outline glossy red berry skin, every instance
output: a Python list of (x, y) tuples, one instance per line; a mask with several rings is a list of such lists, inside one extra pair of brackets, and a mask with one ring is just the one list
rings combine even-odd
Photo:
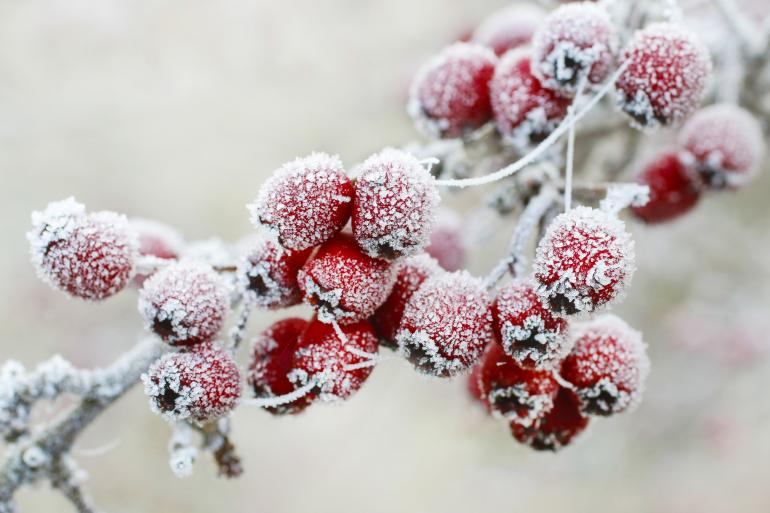
[(244, 294), (249, 294), (260, 308), (274, 309), (287, 307), (300, 303), (302, 299), (302, 295), (297, 279), (298, 271), (306, 261), (312, 249), (297, 251), (286, 250), (276, 243), (268, 239), (259, 239), (253, 243), (240, 262), (238, 272), (239, 285)]
[(581, 413), (578, 399), (573, 392), (565, 388), (560, 388), (554, 399), (553, 407), (540, 418), (535, 421), (532, 425), (526, 426), (514, 422), (510, 424), (512, 435), (519, 442), (539, 451), (557, 451), (570, 444), (576, 436), (583, 432), (588, 425), (589, 419)]
[(237, 365), (230, 354), (218, 344), (207, 343), (197, 346), (193, 351), (163, 354), (142, 377), (152, 410), (171, 421), (191, 420), (201, 424), (224, 416), (234, 409), (237, 404), (241, 391), (240, 376)]
[[(257, 338), (254, 342), (247, 380), (256, 398), (267, 398), (286, 395), (295, 391), (296, 387), (289, 379), (289, 375), (294, 367), (294, 353), (302, 333), (306, 330), (310, 323), (304, 319), (294, 318), (290, 318), (274, 323)], [(310, 394), (283, 405), (264, 408), (274, 415), (295, 414), (302, 412), (312, 403)]]
[(348, 324), (367, 319), (386, 300), (395, 280), (395, 268), (387, 261), (370, 257), (362, 252), (351, 235), (342, 233), (322, 246), (315, 255), (308, 260), (298, 274), (298, 282), (304, 296), (304, 300), (315, 308), (319, 319), (323, 322), (331, 322), (335, 320), (341, 324)]
[(648, 186), (650, 191), (648, 203), (642, 206), (632, 206), (631, 210), (636, 217), (648, 224), (654, 224), (666, 222), (682, 216), (693, 209), (698, 203), (702, 188), (697, 175), (693, 169), (685, 165), (678, 154), (669, 152), (660, 155), (644, 165), (636, 178), (637, 183)]
[(529, 370), (520, 366), (497, 344), (490, 344), (482, 357), (479, 378), (479, 388), (484, 401), (489, 407), (493, 415), (500, 417), (521, 425), (528, 426), (550, 410), (559, 387), (550, 370)]
[(419, 72), (412, 84), (408, 109), (418, 128), (427, 135), (437, 138), (458, 138), (467, 136), (491, 120), (491, 110), (489, 99), (488, 84), (494, 70), (496, 57), (492, 51), (480, 45), (465, 43), (455, 43), (445, 49), (425, 65)]
[(449, 377), (468, 371), (479, 358), (484, 349), (493, 338), (491, 307), (489, 298), (480, 280), (472, 277), (465, 271), (451, 273), (440, 273), (426, 280), (407, 302), (396, 338), (401, 353), (422, 373), (439, 377)]
[(618, 105), (633, 121), (638, 128), (654, 128), (680, 123), (694, 111), (704, 95), (712, 67), (707, 49), (691, 34), (680, 26), (667, 23), (656, 23), (637, 31), (622, 53), (620, 62), (629, 62), (628, 66), (615, 83)]
[(565, 117), (570, 101), (543, 87), (538, 79), (531, 72), (531, 53), (529, 49), (517, 49), (506, 53), (497, 66), (490, 84), (490, 94), (495, 124), (504, 141), (518, 151), (523, 151), (545, 139)]
[(347, 176), (339, 158), (322, 153), (314, 153), (309, 156), (287, 163), (273, 173), (272, 177), (263, 185), (256, 201), (248, 206), (254, 225), (264, 227), (276, 237), (280, 245), (289, 250), (301, 251), (323, 243), (339, 232), (349, 219), (352, 208), (353, 194), (353, 186)]
[(439, 209), (437, 217), (436, 223), (430, 236), (430, 243), (425, 250), (426, 253), (437, 260), (439, 264), (444, 270), (452, 272), (457, 271), (464, 268), (467, 256), (466, 244), (462, 236), (462, 222), (459, 216), (452, 211), (447, 209)]
[(310, 398), (326, 402), (332, 402), (347, 399), (359, 390), (371, 373), (373, 366), (358, 366), (367, 362), (368, 358), (365, 354), (376, 357), (378, 350), (377, 338), (373, 328), (367, 320), (339, 327), (347, 340), (341, 340), (333, 326), (314, 319), (303, 333), (295, 349), (293, 369), (289, 374), (290, 381), (297, 387), (305, 386), (312, 381), (316, 381), (316, 385), (309, 394)]
[(529, 369), (551, 369), (569, 350), (569, 340), (567, 336), (567, 321), (544, 306), (532, 283), (527, 280), (511, 281), (499, 290), (493, 304), (492, 310), (496, 337), (503, 349), (519, 366)]
[(737, 106), (729, 104), (717, 104), (698, 110), (683, 126), (679, 136), (680, 144), (684, 150), (683, 160), (697, 170), (703, 182), (711, 189), (736, 189), (753, 180), (763, 155), (764, 144), (761, 126), (750, 112)]
[(130, 227), (125, 217), (111, 212), (101, 212), (87, 213), (83, 205), (71, 198), (49, 204), (43, 212), (32, 212), (33, 229), (26, 235), (30, 243), (32, 261), (40, 278), (53, 287), (79, 298), (94, 301), (108, 298), (125, 288), (133, 276), (138, 255), (138, 244), (135, 232)]
[(533, 35), (532, 52), (533, 73), (540, 79), (544, 87), (551, 89), (564, 96), (570, 97), (574, 95), (580, 81), (585, 79), (590, 86), (602, 83), (609, 75), (613, 65), (618, 45), (618, 36), (613, 24), (604, 8), (585, 2), (580, 2), (562, 6), (551, 12)]
[(541, 8), (531, 4), (513, 4), (494, 13), (481, 23), (472, 34), (472, 41), (492, 49), (496, 55), (501, 56), (509, 50), (527, 45), (531, 40), (533, 35), (545, 16), (544, 12)]
[(621, 297), (629, 284), (635, 269), (634, 244), (624, 225), (615, 215), (581, 205), (554, 218), (538, 245), (533, 265), (534, 277), (538, 294), (552, 311), (569, 315), (584, 312), (593, 312)]
[(605, 416), (623, 412), (635, 406), (641, 399), (644, 383), (649, 370), (649, 361), (646, 354), (646, 347), (641, 338), (641, 334), (629, 327), (625, 322), (613, 315), (604, 315), (573, 329), (574, 347), (562, 364), (561, 375), (565, 380), (573, 384), (581, 404), (581, 410), (586, 414)]
[(407, 303), (413, 295), (428, 278), (442, 271), (435, 259), (425, 254), (407, 258), (397, 264), (397, 276), (391, 292), (384, 303), (379, 307), (371, 318), (371, 322), (380, 338), (380, 343), (388, 347), (396, 347), (396, 336)]
[(224, 281), (208, 265), (191, 262), (180, 262), (166, 266), (146, 280), (139, 294), (138, 308), (148, 330), (154, 332), (171, 346), (191, 346), (212, 340), (223, 326), (229, 303), (228, 289)]
[(393, 259), (420, 253), (428, 244), (440, 198), (432, 175), (415, 157), (403, 151), (390, 148), (368, 158), (359, 168), (356, 180), (352, 217), (352, 230), (359, 247), (368, 255), (374, 258)]

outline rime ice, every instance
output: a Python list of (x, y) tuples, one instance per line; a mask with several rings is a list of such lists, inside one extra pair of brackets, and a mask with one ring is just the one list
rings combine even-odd
[(240, 290), (252, 296), (257, 306), (264, 308), (281, 308), (290, 306), (300, 303), (302, 296), (297, 280), (297, 274), (300, 268), (305, 262), (311, 250), (295, 251), (286, 250), (271, 240), (260, 238), (251, 244), (250, 248), (240, 261), (238, 272), (238, 282)]

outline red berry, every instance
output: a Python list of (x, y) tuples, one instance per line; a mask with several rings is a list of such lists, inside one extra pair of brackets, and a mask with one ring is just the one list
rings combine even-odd
[(551, 12), (533, 36), (533, 52), (532, 61), (533, 73), (540, 78), (543, 86), (556, 91), (565, 96), (573, 96), (581, 80), (586, 79), (589, 84), (599, 84), (609, 76), (618, 44), (618, 36), (608, 14), (602, 7), (586, 2), (581, 2), (562, 6)]
[(301, 303), (302, 295), (297, 280), (298, 271), (306, 261), (312, 250), (292, 251), (286, 250), (271, 240), (259, 239), (253, 243), (239, 265), (238, 277), (240, 286), (244, 292), (253, 296), (257, 306), (264, 308), (282, 308)]
[(386, 299), (392, 288), (395, 277), (395, 269), (389, 262), (369, 257), (360, 250), (352, 236), (343, 232), (323, 245), (314, 256), (309, 259), (299, 272), (298, 281), (306, 301), (316, 309), (320, 321), (329, 323), (335, 320), (341, 324), (347, 324), (368, 318)]
[(423, 250), (428, 244), (435, 217), (435, 211), (440, 199), (432, 176), (414, 156), (400, 150), (387, 149), (368, 158), (360, 167), (355, 183), (355, 192), (352, 216), (352, 227), (355, 238), (362, 250), (371, 257), (392, 259), (415, 254)]
[(465, 271), (438, 274), (425, 281), (407, 302), (396, 338), (401, 352), (420, 372), (441, 377), (448, 377), (467, 371), (478, 360), (486, 346), (492, 339), (492, 320), (489, 298), (480, 280), (472, 277)]
[(740, 107), (728, 104), (721, 104), (707, 107), (696, 112), (685, 124), (680, 133), (680, 143), (685, 151), (685, 161), (696, 168), (706, 184), (710, 187), (716, 189), (740, 187), (752, 179), (758, 170), (764, 146), (761, 126), (751, 113)]
[(237, 365), (230, 353), (217, 344), (205, 343), (188, 352), (168, 353), (160, 357), (142, 377), (152, 410), (171, 421), (190, 420), (201, 423), (217, 419), (227, 414), (235, 408), (241, 391), (240, 376)]
[(472, 38), (473, 42), (483, 45), (493, 50), (498, 56), (502, 56), (508, 50), (526, 45), (530, 42), (536, 29), (541, 23), (544, 17), (544, 12), (540, 7), (530, 4), (512, 4), (494, 13), (480, 24), (473, 33)]
[(479, 379), (479, 387), (484, 401), (495, 415), (524, 426), (530, 425), (552, 408), (559, 386), (550, 370), (529, 370), (521, 367), (496, 344), (490, 344), (482, 357)]
[(70, 198), (65, 200), (51, 203), (43, 212), (33, 212), (32, 219), (33, 228), (27, 235), (31, 248), (32, 261), (40, 277), (51, 286), (77, 297), (88, 300), (100, 300), (112, 296), (124, 288), (133, 276), (138, 247), (136, 235), (131, 229), (125, 217), (112, 212), (102, 212), (86, 213), (84, 206)]
[(530, 369), (552, 368), (554, 363), (561, 359), (568, 351), (567, 320), (553, 313), (544, 306), (532, 283), (528, 281), (513, 281), (500, 289), (492, 307), (495, 333), (503, 349), (520, 366)]
[(538, 293), (553, 311), (571, 315), (580, 312), (592, 312), (603, 306), (616, 300), (623, 294), (630, 281), (634, 271), (634, 245), (624, 223), (615, 216), (600, 210), (579, 206), (558, 216), (549, 226), (538, 246), (533, 266)]
[(470, 396), (481, 404), (488, 413), (491, 413), (489, 405), (482, 391), (480, 382), (482, 369), (481, 362), (479, 362), (473, 366), (468, 376), (467, 389)]
[(488, 83), (492, 75), (496, 61), (496, 57), (493, 52), (483, 46), (466, 43), (456, 43), (446, 48), (423, 67), (418, 74), (412, 84), (408, 109), (420, 130), (433, 137), (456, 138), (466, 136), (491, 120), (491, 109), (489, 101)]
[[(128, 220), (131, 227), (137, 235), (138, 239), (138, 251), (140, 256), (148, 256), (166, 260), (173, 260), (179, 258), (182, 253), (184, 246), (184, 241), (181, 235), (177, 230), (170, 226), (160, 222), (148, 219), (138, 218), (132, 218)], [(144, 281), (151, 273), (135, 275), (134, 284), (140, 288)]]
[(339, 159), (323, 153), (314, 153), (307, 157), (301, 158), (285, 164), (263, 185), (256, 201), (249, 206), (253, 223), (257, 226), (263, 226), (276, 235), (279, 243), (286, 249), (299, 251), (318, 245), (331, 238), (346, 224), (352, 210), (353, 188)]
[(688, 212), (696, 206), (700, 196), (700, 188), (697, 175), (692, 169), (684, 165), (678, 155), (674, 153), (665, 153), (656, 157), (642, 168), (636, 179), (638, 183), (648, 186), (650, 190), (649, 201), (643, 206), (632, 206), (631, 209), (635, 216), (647, 223), (652, 224), (668, 221), (678, 217)]
[(703, 97), (711, 72), (711, 61), (707, 49), (691, 33), (680, 27), (669, 23), (656, 23), (636, 32), (622, 53), (621, 62), (629, 62), (628, 66), (615, 83), (620, 108), (633, 119), (635, 126), (642, 128), (655, 128), (680, 122), (694, 111)]
[(295, 350), (293, 368), (289, 375), (291, 382), (298, 387), (304, 386), (313, 381), (317, 384), (309, 394), (312, 399), (316, 397), (322, 401), (334, 401), (347, 399), (361, 387), (372, 371), (372, 366), (356, 367), (368, 360), (364, 354), (375, 357), (378, 351), (377, 338), (371, 325), (367, 320), (340, 327), (347, 340), (341, 340), (333, 326), (315, 319), (310, 324), (301, 337)]
[(582, 411), (587, 414), (602, 415), (609, 415), (622, 412), (634, 406), (640, 401), (643, 390), (643, 385), (649, 370), (649, 361), (646, 354), (646, 347), (641, 338), (641, 334), (628, 326), (625, 322), (613, 315), (605, 315), (573, 329), (574, 347), (562, 364), (561, 375), (564, 379), (573, 384), (580, 399)]
[(540, 82), (531, 72), (530, 63), (531, 52), (527, 49), (517, 49), (509, 52), (502, 58), (496, 69), (490, 84), (490, 93), (495, 122), (498, 130), (506, 142), (519, 151), (523, 151), (546, 138), (564, 118), (570, 103), (568, 99), (562, 98), (552, 91), (543, 87)]
[[(294, 353), (300, 337), (310, 323), (302, 319), (296, 318), (290, 318), (274, 323), (257, 338), (254, 342), (247, 380), (257, 398), (266, 398), (286, 395), (295, 391), (296, 387), (289, 379), (289, 373), (294, 369)], [(311, 404), (310, 396), (306, 395), (296, 400), (279, 406), (265, 408), (271, 413), (278, 415), (299, 413)]]
[(561, 388), (555, 397), (553, 407), (530, 426), (524, 426), (513, 421), (510, 425), (512, 434), (516, 440), (536, 450), (543, 451), (543, 450), (556, 451), (571, 443), (571, 441), (587, 427), (589, 419), (580, 412), (578, 400), (574, 393), (565, 388)]
[(421, 254), (404, 260), (396, 264), (397, 268), (397, 276), (391, 292), (387, 299), (376, 311), (370, 320), (381, 339), (381, 343), (394, 348), (396, 335), (402, 319), (405, 306), (412, 296), (429, 277), (438, 273), (442, 272), (436, 260), (425, 254)]
[(430, 236), (430, 243), (425, 250), (426, 253), (436, 259), (441, 267), (446, 270), (451, 272), (459, 270), (464, 267), (466, 259), (466, 246), (461, 233), (461, 229), (462, 225), (459, 216), (452, 211), (447, 209), (439, 209), (437, 217), (436, 223)]
[(207, 265), (191, 262), (173, 263), (157, 272), (146, 280), (140, 292), (138, 306), (147, 328), (155, 333), (171, 346), (189, 346), (212, 340), (220, 330), (223, 325), (229, 302), (227, 287), (222, 279)]

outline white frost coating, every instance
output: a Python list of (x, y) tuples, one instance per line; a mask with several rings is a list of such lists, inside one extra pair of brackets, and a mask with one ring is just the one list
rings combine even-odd
[(599, 206), (601, 210), (611, 214), (616, 214), (625, 208), (630, 206), (641, 207), (647, 204), (650, 198), (650, 190), (649, 186), (629, 183), (623, 184), (613, 184), (608, 187), (606, 197), (601, 201)]
[[(315, 379), (310, 379), (303, 385), (290, 393), (278, 396), (274, 396), (242, 400), (241, 403), (242, 404), (266, 408), (270, 407), (274, 408), (280, 406), (291, 403), (303, 397), (313, 390), (316, 387), (317, 383)], [(304, 379), (299, 377), (299, 374), (295, 374), (295, 381), (301, 381)]]
[(368, 256), (390, 258), (417, 254), (429, 244), (429, 237), (435, 221), (436, 209), (440, 201), (434, 178), (415, 157), (401, 150), (389, 148), (371, 156), (360, 167), (355, 186), (355, 195), (352, 222), (354, 235), (359, 245)]
[(165, 259), (174, 258), (182, 253), (185, 246), (185, 242), (181, 233), (176, 229), (167, 224), (155, 220), (135, 217), (128, 219), (130, 225), (137, 234), (139, 245), (139, 255), (150, 255)]
[(193, 428), (186, 422), (175, 422), (173, 428), (172, 435), (169, 441), (169, 466), (176, 477), (181, 478), (189, 477), (193, 472), (193, 467), (198, 455), (198, 449), (193, 446)]

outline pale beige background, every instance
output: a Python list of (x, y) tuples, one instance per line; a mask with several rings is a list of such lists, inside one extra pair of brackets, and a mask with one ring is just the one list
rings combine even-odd
[[(1, 0), (0, 13), (0, 360), (16, 357), (29, 366), (57, 351), (81, 365), (105, 364), (142, 334), (132, 291), (95, 306), (70, 299), (38, 282), (29, 263), (24, 235), (30, 210), (72, 194), (93, 209), (110, 209), (176, 224), (190, 240), (219, 235), (231, 241), (251, 231), (244, 206), (271, 170), (284, 161), (315, 149), (339, 153), (349, 165), (386, 145), (400, 144), (416, 137), (402, 107), (409, 76), (425, 58), (504, 2), (431, 0), (216, 0)], [(654, 361), (646, 401), (635, 413), (595, 423), (576, 445), (557, 455), (534, 453), (513, 443), (504, 425), (485, 418), (466, 397), (463, 382), (435, 382), (419, 378), (398, 360), (382, 364), (359, 395), (340, 407), (318, 407), (297, 418), (276, 419), (257, 409), (242, 408), (235, 416), (234, 437), (245, 460), (246, 474), (238, 481), (218, 480), (208, 459), (201, 461), (193, 478), (177, 481), (167, 467), (168, 425), (150, 413), (138, 389), (90, 428), (78, 446), (96, 500), (108, 512), (436, 512), (765, 512), (770, 510), (770, 424), (768, 342), (770, 176), (766, 174), (741, 193), (709, 198), (688, 219), (652, 230), (634, 225), (640, 268), (626, 302), (616, 310), (645, 333)], [(31, 513), (69, 511), (59, 497), (41, 488), (20, 495), (20, 512)], [(510, 220), (496, 229), (500, 235), (472, 259), (473, 271), (488, 270), (511, 229)], [(254, 332), (277, 316), (257, 316)], [(113, 448), (95, 457), (88, 450), (107, 445)], [(473, 194), (451, 200), (469, 205)]]

